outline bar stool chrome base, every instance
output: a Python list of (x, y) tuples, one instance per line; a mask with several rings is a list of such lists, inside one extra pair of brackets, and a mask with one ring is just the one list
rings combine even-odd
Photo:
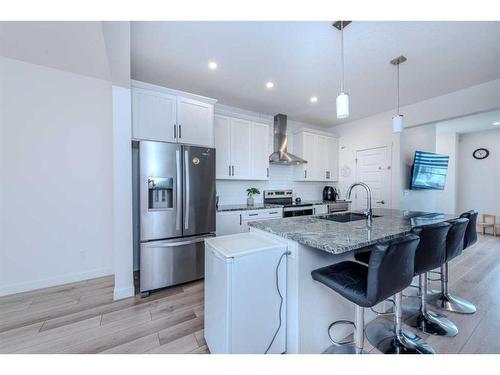
[(394, 322), (392, 325), (387, 322), (376, 321), (369, 323), (366, 327), (366, 336), (369, 342), (383, 354), (435, 354), (435, 350), (420, 337), (412, 332), (402, 328), (402, 292), (398, 292), (394, 297)]
[(402, 329), (399, 335), (396, 335), (392, 324), (381, 322), (372, 322), (367, 325), (366, 330), (366, 335), (370, 343), (383, 354), (436, 354), (435, 350), (423, 339), (409, 330)]
[(465, 314), (472, 314), (476, 312), (476, 307), (470, 302), (448, 292), (448, 287), (449, 267), (448, 262), (443, 265), (442, 269), (441, 286), (441, 292), (437, 298), (433, 300), (434, 304), (438, 307), (445, 310), (458, 313)]
[(322, 354), (368, 354), (367, 352), (362, 349), (357, 348), (354, 344), (350, 345), (332, 345), (323, 352)]
[(436, 313), (432, 311), (427, 311), (418, 313), (418, 315), (411, 318), (406, 322), (409, 325), (420, 330), (425, 333), (429, 334), (442, 336), (453, 337), (458, 334), (458, 329), (455, 324), (444, 316)]
[(452, 294), (448, 293), (447, 294), (443, 294), (433, 303), (438, 307), (445, 310), (452, 312), (464, 314), (472, 314), (476, 312), (476, 307), (472, 303)]
[(426, 306), (427, 290), (427, 272), (419, 276), (421, 291), (420, 312), (406, 321), (407, 324), (420, 330), (425, 333), (435, 335), (452, 337), (458, 335), (458, 329), (455, 324), (444, 316), (431, 311), (427, 310)]

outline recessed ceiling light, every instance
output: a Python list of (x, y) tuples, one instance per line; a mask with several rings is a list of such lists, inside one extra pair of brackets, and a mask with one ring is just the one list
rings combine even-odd
[(310, 97), (310, 102), (312, 103), (316, 103), (318, 100), (319, 99), (315, 96), (311, 96), (313, 97)]
[(215, 70), (217, 67), (217, 63), (213, 61), (211, 61), (208, 63), (208, 67), (213, 70)]
[(498, 122), (494, 122), (493, 125), (495, 126), (499, 126), (500, 125), (500, 121), (496, 121)]
[(271, 89), (274, 87), (274, 83), (270, 81), (265, 84), (266, 88)]

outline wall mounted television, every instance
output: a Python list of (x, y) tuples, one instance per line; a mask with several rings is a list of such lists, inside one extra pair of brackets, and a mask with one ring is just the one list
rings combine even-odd
[(416, 151), (415, 154), (414, 163), (412, 169), (410, 190), (444, 190), (447, 172), (448, 170), (449, 156), (423, 151)]

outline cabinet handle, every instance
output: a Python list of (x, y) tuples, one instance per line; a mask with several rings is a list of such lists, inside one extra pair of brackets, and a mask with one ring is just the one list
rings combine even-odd
[(239, 223), (241, 227), (242, 223), (242, 216), (240, 213), (239, 217), (240, 215), (240, 223)]
[(267, 177), (269, 177), (269, 168), (267, 168)]
[(178, 128), (179, 138), (183, 137), (181, 135), (181, 124), (178, 125), (179, 130)]
[(174, 134), (173, 138), (176, 139), (177, 138), (176, 125), (175, 123), (173, 126), (174, 130)]
[(278, 214), (278, 212), (276, 211), (272, 212), (267, 213), (269, 214)]
[(228, 169), (229, 167), (228, 175), (231, 176), (231, 167), (229, 164)]
[(304, 170), (304, 178), (307, 178), (307, 170)]
[(234, 176), (234, 166), (232, 166), (232, 176)]
[(258, 213), (253, 213), (255, 214), (248, 214), (248, 216), (258, 216)]

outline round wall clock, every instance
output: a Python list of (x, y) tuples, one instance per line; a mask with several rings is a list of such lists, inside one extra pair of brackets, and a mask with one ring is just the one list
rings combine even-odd
[(473, 157), (476, 159), (481, 160), (486, 158), (489, 156), (489, 152), (487, 149), (483, 148), (477, 148), (473, 153)]

